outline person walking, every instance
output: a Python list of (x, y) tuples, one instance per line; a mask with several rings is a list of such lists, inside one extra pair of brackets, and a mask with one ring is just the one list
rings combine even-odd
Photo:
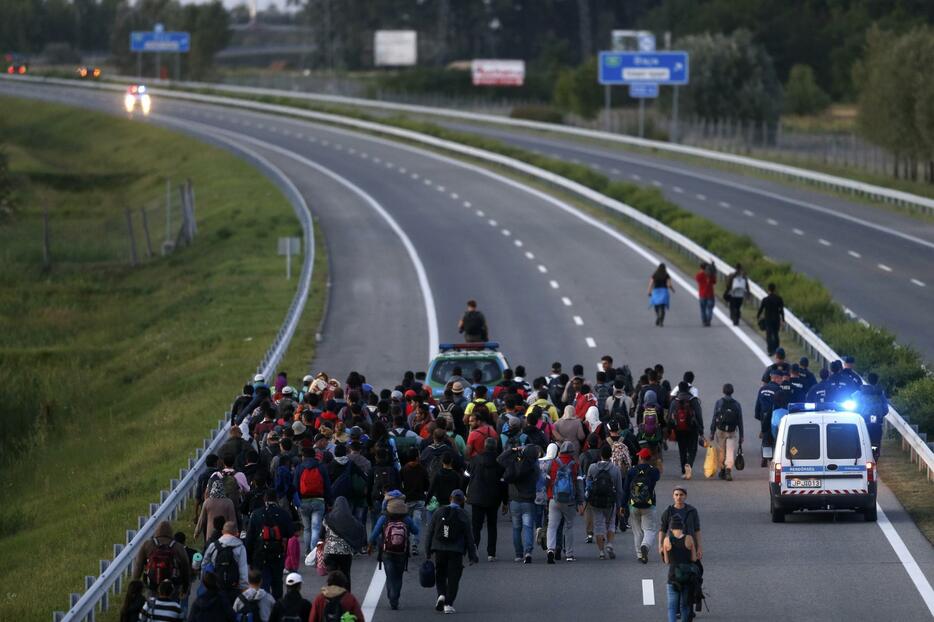
[(226, 595), (228, 607), (232, 606), (233, 601), (242, 591), (248, 587), (248, 565), (246, 548), (237, 536), (238, 532), (236, 523), (229, 521), (223, 525), (223, 533), (217, 541), (210, 544), (205, 553), (202, 568), (209, 567), (216, 578), (218, 589)]
[(327, 470), (316, 458), (316, 453), (314, 447), (305, 447), (302, 451), (303, 460), (295, 469), (293, 477), (293, 484), (296, 492), (294, 502), (299, 511), (304, 530), (303, 551), (306, 555), (306, 565), (313, 565), (314, 551), (320, 536), (321, 527), (328, 501), (331, 497), (331, 486)]
[(698, 437), (703, 434), (704, 429), (700, 401), (690, 393), (691, 386), (687, 381), (681, 381), (678, 386), (676, 397), (671, 404), (669, 412), (669, 426), (674, 432), (678, 447), (681, 467), (682, 479), (690, 480), (692, 476), (693, 466), (696, 456), (698, 445)]
[(771, 430), (772, 415), (777, 395), (782, 391), (780, 384), (782, 380), (782, 369), (775, 368), (770, 371), (770, 381), (760, 387), (756, 399), (754, 416), (760, 423), (759, 437), (763, 448), (763, 455), (761, 461), (761, 468), (767, 467), (769, 459), (766, 455), (765, 448), (774, 448), (774, 441)]
[(725, 293), (725, 297), (729, 304), (730, 316), (732, 322), (734, 326), (738, 326), (741, 316), (741, 310), (745, 300), (749, 294), (749, 280), (745, 270), (741, 263), (737, 263), (733, 272), (728, 278), (726, 282)]
[(550, 464), (547, 492), (548, 500), (547, 563), (554, 564), (556, 559), (557, 537), (559, 527), (563, 519), (564, 528), (563, 532), (565, 561), (570, 562), (575, 561), (573, 527), (575, 514), (583, 514), (584, 506), (584, 497), (573, 444), (569, 441), (564, 441), (561, 446), (559, 456)]
[(275, 599), (261, 587), (263, 580), (263, 573), (259, 570), (251, 568), (248, 575), (248, 587), (233, 601), (233, 610), (239, 620), (249, 620), (257, 622), (268, 622), (275, 604)]
[(333, 620), (360, 622), (366, 622), (362, 609), (358, 600), (350, 591), (349, 581), (346, 575), (340, 571), (334, 571), (328, 574), (325, 585), (321, 588), (320, 592), (312, 603), (311, 612), (307, 622), (329, 622)]
[(140, 613), (139, 622), (167, 622), (184, 619), (182, 607), (177, 599), (172, 596), (176, 588), (170, 580), (164, 580), (158, 586), (155, 597), (145, 601), (144, 605)]
[(717, 280), (716, 269), (713, 263), (701, 262), (698, 271), (695, 275), (695, 280), (698, 286), (698, 295), (702, 325), (706, 327), (711, 326), (712, 319), (715, 306), (715, 285)]
[(624, 502), (622, 477), (619, 469), (611, 460), (613, 451), (610, 444), (604, 444), (600, 450), (600, 460), (590, 466), (587, 472), (585, 486), (587, 503), (593, 515), (593, 532), (600, 559), (616, 559), (613, 544), (616, 528), (616, 519)]
[(221, 587), (219, 577), (212, 572), (205, 572), (202, 577), (203, 590), (192, 604), (189, 613), (188, 622), (236, 622), (232, 607), (232, 601)]
[(509, 509), (513, 531), (514, 562), (532, 563), (532, 551), (534, 544), (534, 528), (536, 520), (535, 500), (538, 480), (541, 473), (538, 463), (540, 451), (536, 445), (526, 445), (525, 447), (508, 449), (501, 454), (497, 460), (504, 470), (503, 480), (508, 486)]
[(744, 435), (742, 408), (738, 401), (733, 398), (734, 387), (729, 382), (723, 385), (723, 396), (716, 402), (711, 422), (710, 435), (711, 442), (717, 449), (720, 462), (719, 467), (719, 477), (728, 481), (733, 481), (732, 471), (737, 451), (741, 451)]
[(776, 292), (776, 287), (775, 283), (769, 283), (767, 287), (768, 295), (762, 299), (757, 314), (760, 328), (766, 332), (766, 344), (768, 356), (772, 356), (780, 344), (779, 331), (784, 324), (784, 301)]
[(388, 501), (385, 512), (379, 516), (368, 539), (369, 545), (368, 552), (372, 553), (375, 547), (379, 551), (377, 559), (385, 570), (387, 595), (391, 609), (398, 610), (403, 580), (403, 574), (407, 568), (409, 555), (418, 539), (419, 527), (409, 515), (409, 507), (401, 498), (395, 498)]
[(331, 510), (327, 515), (323, 522), (326, 533), (324, 545), (324, 562), (328, 572), (339, 570), (347, 576), (349, 590), (351, 586), (351, 568), (354, 554), (359, 552), (366, 546), (366, 538), (365, 525), (354, 516), (351, 506), (345, 497), (337, 497)]
[(664, 510), (661, 516), (658, 537), (658, 550), (661, 555), (664, 541), (671, 528), (671, 523), (677, 516), (682, 522), (684, 532), (694, 539), (697, 560), (702, 559), (703, 553), (701, 539), (701, 528), (697, 509), (686, 502), (687, 489), (679, 485), (673, 489), (672, 495), (673, 503)]
[(266, 489), (264, 497), (264, 506), (255, 510), (250, 516), (245, 542), (249, 565), (261, 572), (263, 589), (270, 592), (273, 598), (282, 598), (282, 582), (285, 559), (286, 545), (294, 530), (291, 515), (278, 506), (276, 490)]
[(567, 442), (571, 444), (573, 454), (577, 455), (580, 451), (582, 444), (586, 438), (586, 432), (584, 428), (582, 420), (577, 417), (574, 405), (569, 404), (564, 409), (562, 416), (553, 426), (553, 439), (560, 444)]
[(660, 263), (655, 271), (650, 278), (648, 288), (648, 295), (650, 299), (650, 306), (654, 309), (656, 316), (655, 326), (663, 326), (666, 313), (670, 303), (670, 295), (675, 292), (672, 282), (665, 263)]
[(433, 514), (429, 530), (426, 548), (427, 554), (435, 557), (437, 600), (434, 610), (448, 614), (455, 613), (454, 605), (463, 569), (463, 556), (467, 555), (471, 565), (479, 561), (469, 519), (464, 509), (465, 495), (459, 488), (450, 494), (450, 503)]
[(469, 482), (467, 489), (467, 501), (471, 507), (472, 533), (475, 544), (479, 545), (482, 527), (485, 520), (487, 528), (487, 546), (488, 562), (496, 561), (497, 529), (498, 511), (501, 505), (505, 508), (507, 499), (506, 488), (502, 480), (505, 469), (497, 462), (497, 444), (495, 439), (487, 438), (484, 444), (484, 451), (473, 458), (468, 466)]
[(163, 581), (169, 581), (174, 587), (171, 597), (179, 601), (187, 597), (190, 584), (190, 564), (184, 545), (175, 541), (173, 528), (169, 521), (162, 521), (156, 525), (153, 537), (143, 543), (135, 557), (130, 578), (131, 580), (142, 579), (148, 595), (154, 597)]
[(478, 310), (476, 301), (472, 299), (467, 301), (467, 308), (458, 324), (458, 332), (464, 335), (464, 340), (469, 343), (478, 342), (484, 342), (488, 341), (488, 329), (486, 320), (484, 314)]
[(302, 576), (296, 572), (290, 572), (285, 579), (286, 590), (285, 595), (274, 605), (268, 622), (293, 622), (297, 620), (304, 622), (309, 619), (311, 611), (311, 602), (304, 598), (301, 593), (302, 583)]
[(662, 559), (669, 567), (667, 587), (668, 605), (668, 622), (676, 622), (679, 618), (683, 622), (690, 622), (692, 614), (693, 590), (692, 582), (688, 579), (694, 576), (695, 563), (697, 559), (694, 540), (691, 535), (685, 533), (682, 519), (676, 515), (671, 521), (670, 525), (671, 529), (664, 541), (662, 549)]
[(623, 487), (625, 496), (629, 506), (629, 519), (632, 530), (637, 559), (645, 565), (648, 561), (648, 553), (649, 547), (654, 541), (657, 524), (655, 487), (660, 478), (659, 470), (651, 464), (653, 456), (652, 451), (646, 447), (638, 451), (638, 464), (629, 470)]

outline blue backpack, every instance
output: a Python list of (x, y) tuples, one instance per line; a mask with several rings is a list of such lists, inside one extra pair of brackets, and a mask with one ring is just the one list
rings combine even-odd
[(559, 463), (553, 488), (553, 496), (555, 500), (560, 503), (571, 503), (573, 496), (573, 478), (572, 469), (573, 461), (565, 463)]

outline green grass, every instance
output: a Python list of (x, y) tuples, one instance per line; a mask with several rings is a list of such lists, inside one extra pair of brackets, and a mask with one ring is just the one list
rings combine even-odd
[[(66, 608), (68, 592), (82, 592), (84, 574), (96, 574), (99, 559), (112, 557), (112, 548), (137, 521), (220, 418), (275, 336), (296, 288), (296, 280), (285, 281), (282, 258), (276, 255), (276, 236), (301, 234), (291, 206), (272, 183), (253, 168), (228, 153), (166, 130), (101, 114), (27, 100), (0, 97), (0, 136), (17, 183), (15, 211), (0, 223), (0, 473), (3, 502), (0, 506), (0, 579), (6, 587), (0, 601), (0, 620), (47, 620), (52, 610)], [(121, 222), (123, 210), (163, 196), (165, 180), (191, 178), (197, 194), (198, 236), (192, 246), (132, 268), (126, 264), (126, 238), (108, 234), (110, 223)], [(283, 367), (301, 377), (313, 355), (314, 338), (323, 306), (326, 258), (320, 236), (313, 293)], [(52, 268), (44, 270), (40, 258), (41, 208), (48, 207), (53, 223)]]
[(934, 543), (934, 483), (927, 479), (924, 471), (919, 471), (917, 465), (911, 462), (908, 452), (901, 450), (899, 440), (885, 439), (883, 443), (883, 447), (879, 462), (879, 470), (882, 481), (892, 489), (908, 513), (929, 542)]

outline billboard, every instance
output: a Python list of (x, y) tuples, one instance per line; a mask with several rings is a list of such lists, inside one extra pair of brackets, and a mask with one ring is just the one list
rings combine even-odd
[(377, 30), (374, 35), (374, 62), (376, 66), (414, 66), (417, 61), (417, 33), (413, 30)]
[(474, 86), (523, 86), (525, 77), (525, 62), (521, 60), (474, 59), (471, 64), (472, 82)]

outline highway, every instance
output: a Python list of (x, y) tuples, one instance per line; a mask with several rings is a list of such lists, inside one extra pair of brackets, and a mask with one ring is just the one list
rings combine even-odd
[(930, 362), (934, 359), (934, 331), (930, 331), (930, 313), (934, 306), (934, 220), (923, 221), (891, 209), (884, 209), (803, 187), (653, 155), (626, 151), (622, 148), (561, 135), (463, 122), (444, 121), (431, 117), (431, 121), (450, 128), (492, 138), (568, 162), (588, 165), (610, 178), (658, 188), (671, 201), (734, 232), (750, 236), (769, 258), (790, 263), (796, 270), (821, 281), (854, 316), (894, 332), (900, 342), (918, 348)]
[[(700, 509), (710, 612), (701, 618), (724, 620), (774, 619), (840, 621), (875, 619), (924, 620), (933, 616), (934, 551), (883, 484), (878, 498), (886, 518), (874, 525), (852, 515), (793, 516), (783, 525), (770, 523), (765, 471), (757, 467), (752, 402), (765, 359), (758, 339), (748, 331), (729, 327), (720, 308), (713, 327), (701, 328), (696, 301), (682, 276), (677, 280), (672, 310), (664, 328), (654, 328), (646, 297), (647, 280), (658, 259), (595, 220), (515, 182), (429, 152), (346, 131), (268, 115), (154, 98), (151, 122), (226, 146), (226, 140), (264, 156), (293, 180), (307, 200), (327, 241), (332, 285), (322, 340), (312, 367), (343, 377), (351, 369), (363, 370), (377, 387), (396, 382), (404, 370), (423, 368), (434, 342), (456, 339), (455, 326), (467, 297), (476, 298), (510, 361), (527, 365), (531, 376), (543, 373), (556, 358), (567, 366), (580, 361), (592, 375), (600, 355), (608, 353), (638, 369), (661, 361), (673, 380), (688, 368), (694, 371), (707, 416), (723, 382), (733, 382), (746, 414), (748, 464), (732, 483), (696, 480), (688, 483), (689, 501)], [(547, 566), (538, 550), (533, 565), (513, 565), (508, 522), (500, 520), (499, 559), (467, 568), (456, 605), (459, 616), (471, 620), (530, 620), (618, 616), (632, 621), (664, 618), (666, 570), (653, 552), (647, 566), (635, 561), (628, 532), (619, 540), (617, 561), (598, 561), (595, 548), (584, 544), (582, 521), (578, 526), (577, 563)], [(356, 560), (353, 571), (354, 591), (377, 619), (433, 620), (434, 592), (418, 588), (415, 557), (402, 592), (402, 614), (389, 610), (372, 560)], [(0, 95), (39, 98), (123, 115), (120, 94), (0, 81)], [(658, 497), (662, 504), (677, 480), (677, 454), (669, 451)], [(312, 595), (322, 579), (306, 571), (306, 595)]]

